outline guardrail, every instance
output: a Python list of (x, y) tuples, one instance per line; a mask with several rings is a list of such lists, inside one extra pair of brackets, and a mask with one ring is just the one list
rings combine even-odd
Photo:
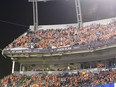
[(27, 49), (17, 50), (19, 49), (15, 50), (9, 50), (11, 49), (7, 50), (3, 50), (3, 54), (10, 54), (23, 53), (48, 53), (59, 52), (64, 51), (68, 51), (72, 50), (70, 51), (74, 50), (81, 51), (88, 50), (88, 46), (87, 45), (82, 47), (78, 46), (72, 46), (59, 48), (49, 49), (41, 49), (35, 48)]
[(116, 67), (112, 68), (94, 68), (84, 69), (70, 70), (66, 70), (62, 71), (64, 70), (60, 71), (15, 71), (15, 73), (20, 74), (22, 74), (29, 75), (29, 76), (33, 74), (37, 74), (41, 73), (46, 74), (44, 73), (51, 74), (60, 74), (64, 73), (71, 74), (78, 74), (78, 72), (86, 72), (86, 73), (90, 72), (95, 73), (99, 73), (101, 71), (116, 70)]
[(92, 52), (97, 49), (109, 48), (108, 47), (110, 48), (113, 44), (116, 44), (116, 39), (112, 39), (110, 40), (105, 41), (101, 41), (97, 42), (99, 41), (94, 42), (89, 45), (85, 45), (73, 46), (63, 47), (59, 48), (55, 48), (51, 49), (53, 48), (47, 49), (40, 49), (36, 48), (22, 49), (18, 50), (17, 48), (17, 50), (5, 49), (3, 50), (3, 54), (9, 54), (24, 53), (51, 53), (58, 52), (67, 51), (71, 51), (86, 52)]

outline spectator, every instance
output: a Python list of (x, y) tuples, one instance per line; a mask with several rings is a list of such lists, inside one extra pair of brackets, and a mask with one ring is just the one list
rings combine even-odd
[(96, 73), (92, 72), (89, 72), (82, 74), (82, 72), (80, 72), (76, 74), (69, 74), (65, 73), (59, 74), (37, 74), (29, 76), (25, 75), (18, 75), (14, 74), (9, 76), (4, 77), (1, 82), (1, 84), (0, 82), (1, 87), (20, 87), (18, 86), (23, 87), (45, 87), (43, 86), (48, 87), (93, 87), (106, 84), (111, 84), (116, 82), (116, 70), (111, 70), (107, 71), (101, 71)]
[(27, 32), (27, 34), (21, 36), (11, 44), (10, 43), (9, 48), (37, 48), (46, 49), (57, 48), (65, 46), (76, 46), (85, 45), (89, 45), (93, 46), (98, 44), (100, 43), (104, 43), (116, 38), (116, 22), (114, 22), (116, 21), (112, 22), (106, 25), (97, 24), (93, 24), (89, 26), (86, 26), (79, 29), (75, 27), (71, 26), (66, 29), (51, 29), (43, 30), (39, 30), (36, 32)]

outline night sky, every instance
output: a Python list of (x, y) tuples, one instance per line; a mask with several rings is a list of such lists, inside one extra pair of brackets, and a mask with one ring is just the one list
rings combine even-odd
[[(0, 31), (0, 49), (2, 49), (9, 44), (15, 39), (23, 33), (29, 28), (30, 27), (28, 26), (33, 24), (32, 9), (32, 3), (28, 2), (28, 0), (1, 0), (0, 5)], [(57, 24), (63, 24), (72, 23), (76, 23), (76, 16), (74, 0), (54, 0), (52, 1), (46, 2), (42, 2), (38, 3), (39, 13), (39, 23), (40, 25)], [(116, 0), (81, 0), (82, 14), (83, 20), (84, 22), (96, 20), (108, 18), (115, 17), (116, 15), (116, 10), (115, 12), (116, 6)], [(11, 65), (12, 63), (9, 57), (5, 59), (1, 54), (0, 57), (0, 78), (4, 76), (5, 75), (9, 75), (7, 74), (11, 73)]]

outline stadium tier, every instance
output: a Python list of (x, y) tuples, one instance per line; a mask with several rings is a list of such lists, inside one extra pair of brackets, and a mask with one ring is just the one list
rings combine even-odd
[(32, 76), (17, 74), (15, 73), (9, 76), (4, 77), (4, 79), (0, 81), (0, 87), (116, 87), (116, 70), (106, 70), (106, 71), (90, 72), (91, 71), (87, 72), (83, 72), (71, 73), (64, 72), (66, 73), (54, 74), (41, 73), (30, 75)]
[[(61, 51), (65, 51), (64, 54), (67, 53), (68, 51), (70, 55), (71, 53), (69, 52), (73, 51), (77, 51), (80, 53), (87, 52), (91, 52), (95, 50), (101, 49), (110, 48), (115, 45), (116, 39), (116, 23), (115, 18), (111, 18), (113, 19), (109, 19), (97, 21), (86, 23), (84, 23), (84, 26), (78, 29), (76, 26), (76, 24), (60, 25), (52, 25), (40, 27), (36, 32), (30, 30), (25, 33), (15, 40), (10, 44), (3, 50), (3, 53), (8, 55), (9, 54), (32, 53), (43, 53), (43, 55), (44, 57), (44, 54), (49, 53), (56, 55), (61, 55), (64, 53), (60, 53)], [(57, 54), (54, 54), (55, 53)]]
[(24, 34), (17, 39), (12, 43), (9, 45), (8, 46), (9, 49), (16, 48), (16, 49), (25, 48), (31, 48), (46, 49), (50, 49), (66, 47), (73, 46), (78, 46), (78, 48), (91, 48), (95, 47), (102, 46), (109, 44), (113, 44), (111, 43), (115, 42), (116, 34), (116, 21), (113, 21), (108, 24), (105, 25), (101, 24), (94, 24), (96, 23), (83, 27), (82, 26), (79, 30), (77, 27), (70, 26), (64, 29), (62, 28), (52, 29), (45, 29), (47, 30), (42, 29), (38, 30), (39, 31), (33, 32), (29, 31)]
[[(35, 71), (56, 71), (56, 70), (60, 71), (67, 70), (67, 67), (71, 70), (89, 68), (109, 68), (107, 67), (115, 68), (116, 59), (115, 61), (116, 53), (116, 18), (111, 18), (113, 19), (108, 19), (91, 22), (85, 23), (84, 22), (83, 27), (79, 28), (77, 28), (76, 24), (55, 25), (41, 26), (40, 25), (37, 31), (33, 31), (33, 26), (25, 33), (23, 34), (15, 40), (10, 44), (2, 51), (3, 55), (10, 57), (13, 60), (12, 73), (14, 73), (15, 67), (15, 61), (16, 63), (20, 63), (19, 68), (20, 66), (20, 73), (26, 71), (30, 70), (30, 71), (34, 70)], [(34, 69), (30, 69), (33, 68), (34, 66)], [(32, 73), (34, 72), (29, 72)]]

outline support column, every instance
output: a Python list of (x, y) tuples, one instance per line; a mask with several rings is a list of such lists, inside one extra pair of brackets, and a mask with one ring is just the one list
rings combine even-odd
[(25, 70), (25, 66), (23, 64), (22, 69), (23, 73)]
[(14, 59), (12, 62), (12, 73), (14, 73), (15, 63)]
[(91, 63), (92, 62), (89, 63), (90, 69), (92, 68)]
[(107, 66), (107, 64), (106, 60), (104, 64), (105, 64), (105, 70)]
[(42, 73), (44, 73), (45, 65), (45, 58), (43, 58), (43, 61), (42, 68), (43, 66)]
[(20, 64), (20, 74), (22, 71), (22, 64)]

